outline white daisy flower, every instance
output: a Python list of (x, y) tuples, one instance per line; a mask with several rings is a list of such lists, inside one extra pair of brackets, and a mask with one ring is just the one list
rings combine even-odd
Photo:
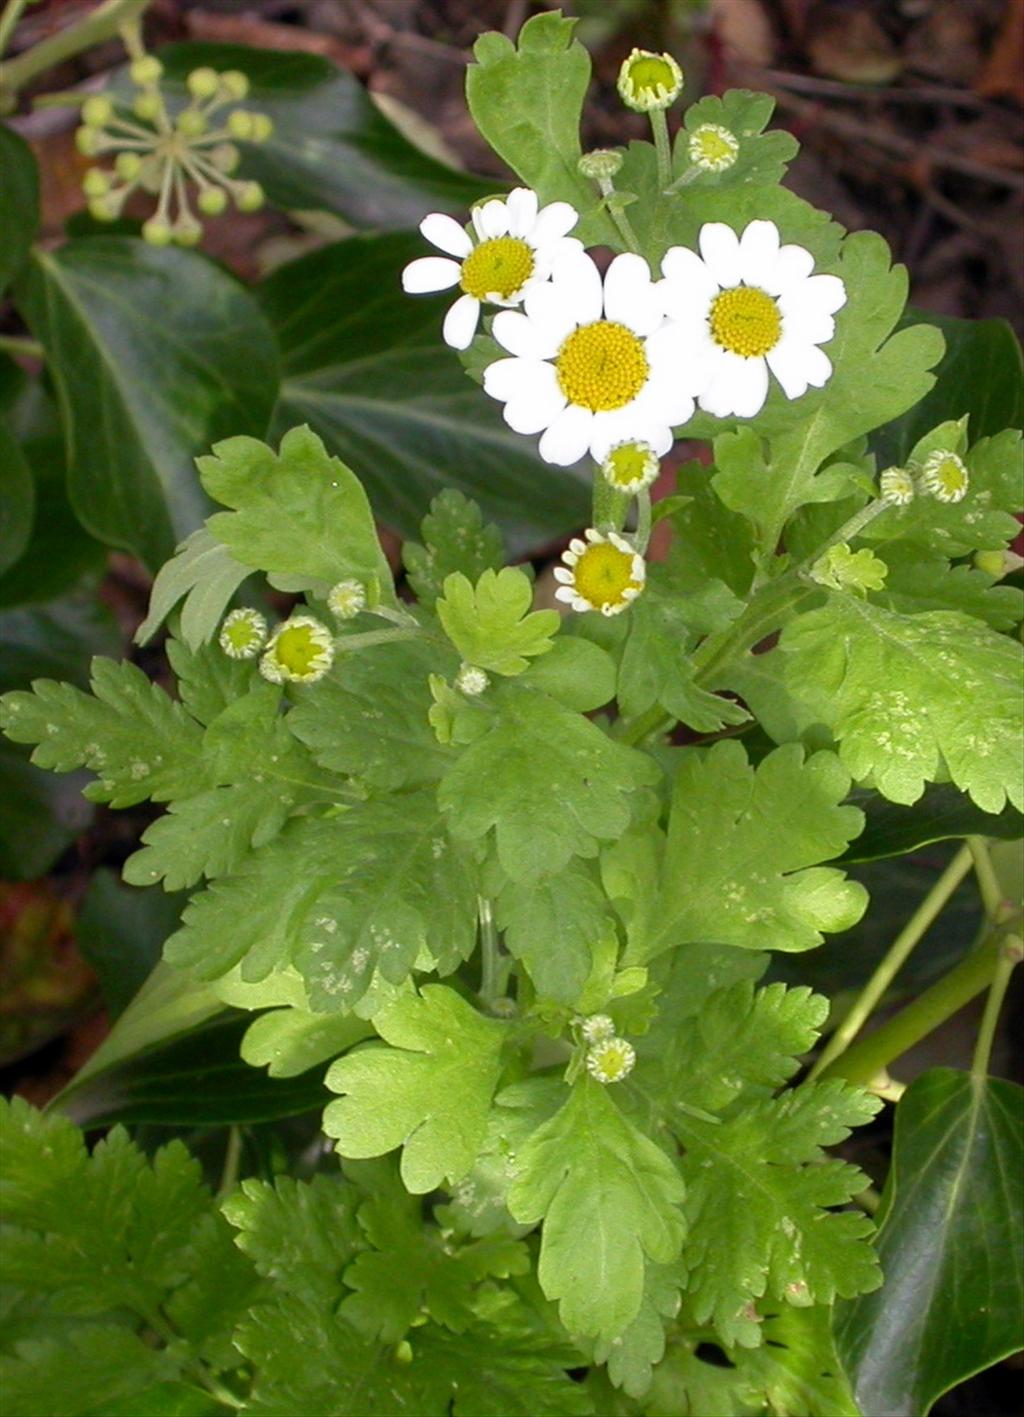
[(625, 538), (616, 533), (605, 535), (592, 528), (585, 531), (585, 539), (574, 538), (562, 557), (563, 565), (554, 568), (554, 577), (560, 583), (554, 597), (570, 604), (573, 610), (580, 612), (598, 610), (606, 617), (620, 613), (643, 591), (646, 575), (644, 560)]
[(459, 286), (463, 292), (450, 308), (443, 324), (444, 342), (457, 349), (467, 349), (476, 332), (482, 301), (507, 307), (521, 304), (528, 292), (547, 279), (556, 258), (567, 252), (582, 253), (582, 243), (567, 235), (578, 222), (578, 214), (569, 203), (558, 201), (539, 209), (535, 191), (517, 187), (504, 199), (492, 199), (474, 208), (471, 214), (472, 234), (447, 214), (431, 213), (420, 222), (420, 232), (446, 256), (418, 258), (405, 267), (402, 274), (403, 289), (409, 294), (435, 292)]
[(527, 293), (523, 312), (500, 312), (493, 321), (492, 335), (513, 357), (488, 365), (482, 378), (485, 391), (505, 404), (504, 419), (517, 433), (542, 433), (538, 450), (545, 461), (564, 466), (573, 464), (588, 451), (600, 463), (612, 447), (625, 441), (643, 441), (660, 457), (672, 447), (672, 427), (687, 422), (694, 410), (693, 394), (702, 382), (698, 371), (691, 389), (677, 372), (675, 342), (662, 340), (670, 331), (662, 311), (661, 296), (644, 258), (628, 252), (614, 257), (603, 279), (589, 255), (573, 253), (556, 261), (550, 282)]
[(740, 237), (725, 223), (705, 223), (699, 234), (700, 255), (683, 247), (672, 247), (663, 258), (663, 295), (672, 333), (664, 338), (673, 344), (682, 379), (687, 380), (700, 370), (702, 383), (698, 406), (717, 417), (752, 417), (760, 411), (768, 394), (770, 369), (788, 399), (801, 397), (809, 387), (824, 387), (832, 373), (832, 363), (819, 346), (834, 338), (834, 313), (846, 303), (845, 285), (836, 275), (813, 274), (814, 257), (795, 243), (781, 246), (778, 229), (771, 221), (757, 220), (749, 223)]

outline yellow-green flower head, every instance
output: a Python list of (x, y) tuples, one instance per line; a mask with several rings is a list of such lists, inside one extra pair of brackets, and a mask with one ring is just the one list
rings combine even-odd
[(455, 678), (455, 688), (469, 697), (476, 697), (483, 693), (489, 685), (490, 681), (489, 677), (483, 669), (463, 662)]
[(633, 1069), (636, 1058), (635, 1051), (629, 1042), (614, 1036), (594, 1044), (588, 1051), (586, 1061), (587, 1070), (596, 1081), (606, 1085), (623, 1080)]
[(280, 624), (275, 630), (260, 661), (260, 673), (271, 682), (312, 683), (322, 678), (330, 668), (334, 657), (334, 639), (328, 628), (311, 616), (297, 615)]
[(920, 486), (939, 501), (946, 503), (957, 503), (963, 499), (969, 488), (969, 473), (962, 459), (952, 451), (939, 449), (933, 452), (926, 460), (921, 469)]
[(612, 1018), (605, 1014), (594, 1014), (583, 1019), (580, 1025), (580, 1031), (584, 1040), (590, 1044), (598, 1044), (613, 1039), (615, 1035), (615, 1027)]
[(879, 493), (881, 500), (895, 506), (907, 506), (913, 501), (915, 494), (915, 486), (913, 477), (905, 468), (894, 466), (883, 471), (879, 478)]
[(650, 487), (657, 477), (661, 463), (651, 447), (643, 441), (627, 441), (610, 448), (601, 465), (602, 474), (607, 482), (618, 491), (632, 495)]
[(582, 176), (595, 181), (609, 181), (615, 177), (622, 168), (624, 159), (620, 149), (597, 149), (581, 156), (577, 165)]
[(592, 528), (586, 531), (584, 540), (575, 537), (562, 557), (563, 565), (554, 568), (554, 577), (560, 583), (555, 595), (557, 599), (568, 602), (576, 612), (599, 610), (605, 617), (621, 613), (643, 591), (646, 573), (644, 560), (623, 537), (616, 533), (605, 535)]
[(267, 623), (262, 614), (252, 608), (239, 608), (230, 612), (223, 622), (219, 637), (219, 644), (224, 653), (233, 659), (247, 659), (255, 657), (265, 644), (267, 636)]
[(689, 138), (688, 152), (691, 162), (701, 170), (714, 173), (724, 172), (735, 164), (739, 150), (739, 140), (728, 128), (712, 123), (705, 123), (694, 129)]
[(344, 579), (333, 586), (328, 595), (328, 606), (332, 613), (341, 620), (347, 620), (355, 617), (365, 608), (367, 600), (365, 587), (358, 581), (353, 579)]
[(625, 106), (637, 112), (647, 112), (666, 109), (677, 99), (683, 88), (684, 82), (681, 68), (672, 56), (666, 53), (659, 54), (635, 48), (621, 65), (617, 83), (618, 92)]

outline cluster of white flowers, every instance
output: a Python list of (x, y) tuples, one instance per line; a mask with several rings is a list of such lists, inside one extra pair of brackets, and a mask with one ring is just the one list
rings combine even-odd
[(463, 292), (447, 314), (443, 334), (449, 344), (464, 349), (476, 333), (482, 301), (507, 307), (495, 316), (490, 334), (509, 355), (485, 367), (484, 390), (504, 405), (504, 419), (517, 433), (540, 434), (539, 455), (550, 464), (571, 465), (588, 453), (601, 464), (622, 445), (643, 445), (655, 459), (671, 448), (675, 430), (689, 421), (698, 408), (719, 417), (753, 417), (763, 408), (772, 375), (788, 399), (827, 383), (833, 368), (823, 348), (835, 335), (834, 313), (846, 302), (844, 283), (834, 275), (814, 273), (814, 257), (800, 245), (783, 244), (774, 222), (752, 220), (741, 234), (719, 222), (702, 226), (696, 251), (676, 245), (666, 253), (658, 279), (641, 256), (627, 252), (614, 257), (604, 274), (571, 232), (579, 217), (564, 201), (540, 208), (535, 192), (516, 188), (505, 201), (491, 200), (473, 212), (472, 235), (446, 215), (428, 215), (420, 229), (453, 259), (422, 258), (405, 267), (404, 289), (416, 292), (459, 286)]

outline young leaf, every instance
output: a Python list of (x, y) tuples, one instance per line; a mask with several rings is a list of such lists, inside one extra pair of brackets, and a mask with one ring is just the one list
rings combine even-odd
[(509, 1208), (516, 1220), (530, 1225), (544, 1219), (538, 1277), (547, 1297), (559, 1301), (561, 1319), (570, 1332), (593, 1335), (609, 1342), (620, 1336), (637, 1317), (643, 1300), (646, 1261), (667, 1265), (677, 1258), (686, 1230), (678, 1207), (685, 1194), (681, 1177), (669, 1157), (621, 1113), (605, 1088), (584, 1075), (560, 1110), (531, 1135), (516, 1155), (517, 1174), (509, 1193)]
[(203, 526), (194, 532), (179, 545), (173, 557), (162, 566), (153, 583), (147, 616), (134, 635), (135, 643), (144, 644), (150, 640), (179, 601), (184, 600), (180, 620), (181, 636), (190, 650), (195, 651), (212, 637), (232, 597), (239, 586), (251, 573), (251, 568), (236, 561), (207, 527)]
[(523, 963), (540, 995), (565, 1004), (575, 1004), (580, 997), (593, 965), (592, 947), (595, 940), (615, 931), (608, 904), (591, 871), (581, 862), (571, 861), (558, 873), (535, 881), (528, 889), (510, 882), (496, 899), (496, 918), (511, 954)]
[(860, 810), (840, 804), (850, 788), (849, 776), (834, 754), (822, 752), (806, 758), (798, 744), (781, 746), (752, 768), (740, 743), (724, 741), (707, 750), (688, 749), (679, 757), (660, 887), (656, 896), (639, 902), (631, 923), (627, 962), (640, 964), (668, 948), (691, 941), (712, 940), (751, 949), (805, 950), (822, 943), (823, 932), (838, 932), (857, 922), (867, 903), (864, 889), (837, 870), (816, 865), (840, 855), (863, 826)]
[(450, 818), (450, 830), (459, 838), (474, 840), (494, 829), (498, 859), (511, 879), (525, 882), (560, 870), (573, 855), (595, 856), (600, 840), (613, 840), (626, 827), (630, 816), (629, 795), (655, 779), (656, 771), (650, 759), (611, 740), (594, 724), (545, 695), (516, 689), (503, 693), (492, 727), (464, 750), (440, 783), (439, 802)]
[(206, 642), (193, 649), (173, 633), (165, 642), (165, 652), (177, 679), (178, 696), (190, 715), (206, 727), (232, 704), (246, 694), (256, 680), (258, 670), (254, 661), (233, 659), (224, 653), (215, 642)]
[(162, 801), (191, 794), (211, 780), (201, 760), (201, 728), (134, 664), (97, 657), (91, 663), (91, 695), (70, 686), (45, 679), (36, 680), (32, 692), (15, 691), (0, 699), (0, 727), (13, 742), (37, 744), (31, 760), (39, 766), (63, 773), (85, 765), (100, 776), (83, 791), (86, 798), (124, 808), (147, 799)]
[(421, 525), (422, 544), (409, 540), (403, 542), (402, 557), (409, 583), (421, 605), (431, 607), (441, 594), (446, 577), (458, 571), (475, 583), (486, 570), (499, 570), (503, 561), (501, 534), (497, 527), (484, 521), (479, 505), (454, 488), (446, 488), (433, 499)]
[[(704, 187), (727, 188), (754, 186), (772, 187), (782, 181), (789, 163), (796, 155), (799, 145), (791, 133), (778, 130), (763, 132), (775, 109), (775, 100), (768, 95), (741, 89), (729, 89), (720, 97), (708, 95), (689, 106), (684, 114), (684, 127), (679, 131), (674, 148), (673, 167), (677, 176), (690, 171), (692, 184), (687, 190), (687, 195)], [(724, 127), (739, 140), (734, 164), (718, 173), (694, 169), (689, 151), (690, 134), (706, 123)]]
[(442, 596), (435, 605), (444, 630), (465, 661), (479, 668), (506, 676), (515, 676), (527, 669), (530, 659), (548, 652), (560, 623), (559, 612), (552, 610), (529, 611), (533, 601), (533, 585), (524, 572), (515, 567), (506, 567), (499, 572), (485, 569), (474, 587), (460, 571), (445, 577)]
[[(138, 1405), (154, 1390), (178, 1377), (182, 1366), (164, 1349), (154, 1349), (141, 1337), (118, 1323), (81, 1325), (57, 1340), (49, 1337), (18, 1343), (13, 1354), (0, 1354), (0, 1385), (7, 1414), (46, 1412), (47, 1417), (81, 1417), (85, 1414), (117, 1412), (115, 1405), (128, 1400), (135, 1412), (156, 1410)], [(185, 1410), (203, 1417), (212, 1409), (200, 1405)], [(215, 1406), (213, 1412), (224, 1411)]]
[(881, 1100), (837, 1081), (803, 1087), (756, 1104), (714, 1125), (687, 1114), (675, 1114), (671, 1126), (686, 1148), (682, 1169), (687, 1188), (686, 1213), (691, 1235), (684, 1257), (690, 1271), (689, 1290), (697, 1322), (711, 1322), (724, 1343), (755, 1347), (762, 1341), (751, 1303), (765, 1295), (801, 1307), (872, 1290), (881, 1282), (876, 1258), (866, 1239), (874, 1230), (866, 1215), (848, 1211), (832, 1213), (825, 1209), (845, 1204), (864, 1187), (864, 1175), (848, 1163), (824, 1159), (822, 1147), (844, 1141), (852, 1127), (868, 1121), (881, 1107)]
[(390, 601), (394, 598), (390, 569), (379, 544), (369, 504), (358, 478), (338, 459), (328, 455), (321, 440), (306, 426), (286, 432), (278, 454), (254, 438), (232, 438), (216, 444), (212, 455), (198, 460), (204, 487), (215, 500), (235, 510), (209, 517), (208, 529), (240, 563), (287, 579), (290, 588), (328, 588), (341, 579), (354, 578), (366, 583), (373, 594)]
[(845, 595), (831, 595), (826, 605), (789, 623), (781, 639), (787, 684), (833, 731), (843, 763), (857, 780), (868, 778), (890, 800), (906, 804), (918, 800), (927, 784), (946, 774), (985, 811), (1000, 812), (1008, 799), (1019, 808), (1024, 807), (1024, 774), (1021, 767), (1021, 646), (956, 612), (937, 611), (906, 617)]
[(402, 1145), (401, 1175), (409, 1191), (425, 1194), (446, 1180), (457, 1181), (470, 1170), (483, 1145), (491, 1103), (503, 1065), (502, 1054), (509, 1026), (479, 1014), (452, 990), (440, 985), (425, 985), (420, 995), (404, 998), (375, 1016), (375, 1027), (388, 1047), (370, 1045), (336, 1061), (327, 1076), (328, 1087), (345, 1096), (326, 1107), (323, 1128), (336, 1139), (342, 1156), (372, 1158)]

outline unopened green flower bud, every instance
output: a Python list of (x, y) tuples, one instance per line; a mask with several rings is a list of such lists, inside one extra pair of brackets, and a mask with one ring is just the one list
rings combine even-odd
[(253, 116), (248, 110), (236, 109), (230, 113), (227, 119), (227, 128), (232, 137), (241, 141), (247, 141), (252, 138), (253, 130)]
[(330, 631), (320, 622), (311, 616), (298, 615), (279, 625), (273, 634), (260, 663), (260, 673), (271, 682), (311, 683), (321, 679), (330, 667), (334, 656), (334, 641)]
[(195, 247), (199, 242), (202, 235), (202, 227), (196, 218), (189, 213), (182, 213), (174, 224), (173, 233), (174, 239), (177, 244), (184, 247)]
[(666, 53), (659, 54), (634, 48), (630, 55), (622, 62), (617, 83), (618, 92), (624, 104), (633, 111), (642, 112), (668, 108), (680, 94), (684, 83), (682, 71), (673, 57)]
[(201, 99), (209, 98), (216, 94), (220, 86), (220, 77), (214, 69), (206, 65), (195, 69), (189, 73), (186, 79), (186, 86), (193, 97)]
[(102, 197), (109, 191), (112, 184), (111, 174), (100, 168), (91, 168), (84, 175), (82, 182), (82, 189), (86, 196), (92, 198)]
[(597, 149), (581, 156), (577, 165), (582, 176), (595, 181), (611, 181), (621, 169), (624, 161), (622, 151), (614, 149)]
[(455, 688), (469, 697), (477, 697), (486, 690), (490, 683), (489, 676), (481, 669), (465, 662), (460, 668), (455, 678), (454, 683)]
[(114, 115), (114, 107), (110, 99), (104, 95), (93, 95), (83, 103), (81, 111), (81, 119), (83, 124), (90, 128), (103, 128)]
[(976, 568), (986, 574), (997, 579), (1002, 578), (1008, 571), (1008, 556), (1003, 550), (980, 550), (974, 553), (973, 561)]
[(259, 143), (267, 140), (272, 136), (274, 129), (273, 123), (268, 115), (261, 113), (251, 113), (252, 125), (250, 141)]
[(145, 241), (154, 246), (161, 247), (169, 245), (173, 239), (174, 233), (170, 224), (162, 218), (152, 217), (143, 224), (142, 235)]
[(158, 93), (154, 91), (147, 91), (137, 95), (133, 101), (132, 108), (135, 115), (147, 122), (151, 122), (157, 119), (161, 110), (161, 101)]
[(234, 196), (236, 208), (243, 212), (255, 212), (263, 206), (265, 199), (265, 195), (263, 189), (259, 183), (254, 181), (241, 183), (236, 187)]
[(338, 619), (347, 620), (353, 618), (365, 608), (367, 599), (365, 588), (358, 580), (347, 579), (339, 582), (333, 586), (328, 595), (328, 607)]
[(602, 474), (607, 482), (618, 491), (633, 495), (650, 487), (657, 477), (660, 466), (659, 460), (648, 444), (641, 441), (628, 441), (611, 448), (601, 464)]
[(897, 506), (907, 506), (913, 501), (915, 494), (915, 485), (912, 476), (905, 468), (894, 466), (883, 471), (879, 477), (879, 494), (882, 501)]
[(193, 109), (188, 108), (179, 113), (176, 122), (177, 131), (187, 138), (196, 138), (202, 136), (207, 130), (207, 120), (205, 115)]
[(227, 195), (222, 188), (210, 186), (203, 189), (197, 197), (197, 204), (203, 215), (214, 216), (220, 215), (226, 208), (228, 200)]
[(701, 170), (714, 173), (723, 172), (735, 164), (739, 150), (739, 141), (731, 131), (720, 125), (708, 123), (699, 126), (690, 134), (688, 152), (691, 162)]
[(250, 87), (249, 79), (244, 73), (238, 70), (224, 71), (220, 76), (220, 84), (227, 95), (236, 100), (242, 100), (248, 95)]
[(231, 658), (246, 659), (255, 657), (265, 644), (267, 636), (267, 626), (265, 618), (256, 610), (247, 607), (232, 610), (223, 622), (218, 641), (223, 652)]
[(163, 73), (163, 66), (159, 60), (152, 56), (147, 55), (133, 62), (129, 70), (132, 81), (136, 86), (147, 87), (157, 84)]
[(120, 212), (121, 204), (112, 193), (91, 198), (86, 206), (93, 219), (102, 222), (110, 222), (116, 220)]
[(102, 134), (96, 129), (84, 126), (77, 128), (75, 135), (75, 144), (78, 151), (85, 156), (95, 156), (100, 150), (102, 143)]
[(206, 155), (215, 168), (220, 172), (227, 174), (233, 173), (238, 165), (240, 157), (237, 147), (230, 143), (221, 143), (210, 149)]
[(580, 1026), (580, 1031), (585, 1041), (591, 1044), (595, 1044), (607, 1041), (615, 1036), (615, 1027), (612, 1018), (605, 1014), (594, 1014), (584, 1019)]
[(117, 173), (123, 180), (131, 182), (137, 178), (142, 168), (142, 159), (138, 153), (125, 151), (118, 154), (115, 160), (115, 168)]
[(932, 453), (921, 468), (920, 487), (942, 503), (957, 503), (963, 499), (969, 488), (969, 473), (962, 459), (952, 451), (939, 449)]

